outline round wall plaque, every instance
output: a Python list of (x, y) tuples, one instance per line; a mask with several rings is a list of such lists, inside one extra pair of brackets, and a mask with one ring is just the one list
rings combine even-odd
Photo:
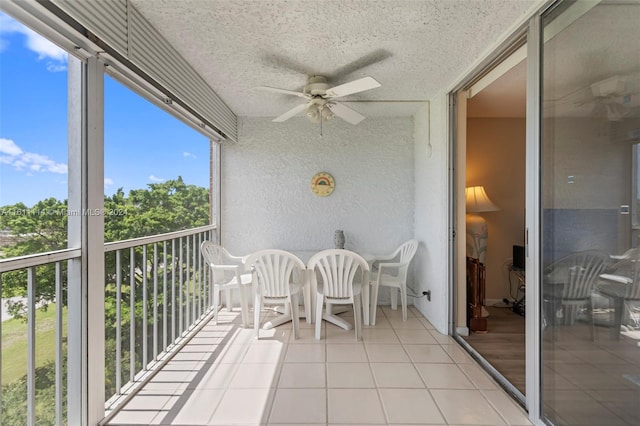
[(320, 196), (324, 197), (330, 195), (333, 191), (335, 187), (335, 182), (333, 177), (329, 173), (323, 172), (319, 172), (312, 177), (310, 186), (313, 193)]

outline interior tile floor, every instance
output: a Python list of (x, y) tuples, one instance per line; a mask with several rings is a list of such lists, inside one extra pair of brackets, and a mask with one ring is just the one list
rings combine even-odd
[[(273, 330), (261, 330), (259, 340), (254, 339), (252, 329), (241, 327), (238, 313), (222, 311), (217, 326), (210, 320), (111, 420), (108, 425), (347, 425), (530, 425), (526, 414), (475, 362), (450, 336), (440, 335), (417, 310), (410, 308), (408, 321), (403, 322), (400, 311), (380, 307), (376, 326), (364, 327), (362, 341), (355, 341), (355, 333), (323, 322), (322, 340), (314, 340), (312, 326), (301, 319), (300, 339), (293, 339), (290, 322)], [(263, 320), (275, 314), (265, 310)]]

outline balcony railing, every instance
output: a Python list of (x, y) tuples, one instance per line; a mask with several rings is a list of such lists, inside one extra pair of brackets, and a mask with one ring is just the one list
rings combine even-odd
[[(10, 279), (26, 280), (26, 335), (27, 339), (26, 360), (26, 413), (10, 413), (0, 412), (0, 419), (5, 420), (5, 416), (11, 416), (12, 420), (6, 422), (10, 423), (18, 419), (30, 426), (41, 422), (36, 417), (36, 381), (38, 374), (36, 363), (37, 320), (36, 316), (38, 276), (43, 276), (46, 281), (53, 279), (55, 284), (54, 296), (55, 306), (55, 327), (54, 345), (55, 349), (54, 386), (54, 401), (45, 401), (50, 405), (55, 406), (54, 413), (49, 412), (48, 416), (55, 415), (55, 424), (64, 424), (65, 410), (65, 396), (64, 388), (66, 381), (63, 371), (66, 366), (66, 349), (64, 343), (64, 329), (63, 325), (67, 285), (68, 281), (67, 271), (69, 262), (80, 261), (81, 249), (67, 249), (50, 252), (0, 260), (0, 291), (3, 280)], [(4, 401), (6, 395), (0, 394), (0, 400)], [(40, 369), (40, 375), (44, 376), (45, 372)], [(0, 333), (2, 330), (2, 322), (0, 322)], [(3, 360), (0, 354), (0, 365)], [(4, 387), (0, 387), (1, 392)]]
[[(169, 354), (176, 350), (210, 310), (212, 300), (208, 284), (209, 272), (199, 250), (200, 244), (205, 240), (214, 238), (214, 225), (187, 230), (105, 244), (105, 309), (113, 309), (111, 318), (114, 322), (105, 326), (106, 348), (106, 408), (108, 412), (127, 400), (128, 395), (147, 380), (152, 372), (161, 366)], [(109, 343), (112, 338), (115, 346), (112, 350)]]
[[(155, 371), (169, 359), (171, 354), (180, 349), (210, 311), (212, 299), (209, 287), (209, 271), (200, 253), (199, 247), (203, 240), (215, 240), (215, 225), (210, 225), (187, 230), (105, 244), (105, 407), (108, 418), (112, 410), (128, 400), (136, 389), (150, 379)], [(68, 287), (72, 274), (80, 270), (81, 252), (79, 248), (0, 260), (0, 290), (4, 279), (24, 281), (27, 290), (26, 305), (26, 413), (22, 413), (26, 425), (45, 424), (66, 424), (67, 335), (66, 331)], [(44, 287), (49, 287), (55, 281), (55, 338), (54, 389), (55, 401), (50, 401), (52, 392), (36, 390), (36, 379), (42, 382), (42, 372), (36, 364), (37, 345), (42, 337), (37, 336), (36, 317), (39, 299), (51, 300), (51, 295), (38, 296)], [(55, 420), (51, 418), (52, 410), (43, 410), (42, 405), (55, 408)], [(0, 419), (4, 420), (7, 413), (0, 411)], [(89, 322), (92, 312), (87, 312)]]

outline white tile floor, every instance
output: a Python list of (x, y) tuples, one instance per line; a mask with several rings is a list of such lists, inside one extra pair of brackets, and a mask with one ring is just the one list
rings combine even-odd
[(356, 343), (354, 331), (345, 331), (330, 324), (323, 326), (322, 341), (314, 340), (311, 326), (302, 321), (300, 339), (293, 339), (290, 323), (269, 331), (261, 331), (261, 339), (255, 341), (252, 330), (240, 328), (237, 313), (221, 313), (219, 325), (208, 324), (112, 419), (109, 425), (329, 425), (334, 426), (351, 424), (374, 425), (530, 425), (525, 412), (449, 337), (439, 334), (419, 312), (411, 307), (409, 320), (403, 323), (400, 312), (381, 307), (376, 326), (363, 329), (363, 340)]

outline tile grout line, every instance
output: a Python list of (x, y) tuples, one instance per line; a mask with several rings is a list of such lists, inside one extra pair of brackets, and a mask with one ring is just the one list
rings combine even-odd
[[(379, 387), (374, 374), (368, 354), (367, 350), (365, 345), (365, 352), (369, 361), (369, 369), (371, 373), (374, 383), (376, 387), (376, 391), (385, 420), (386, 424), (389, 425), (391, 420), (388, 412), (384, 403), (380, 387)], [(388, 318), (386, 313), (381, 309), (381, 311), (385, 318), (390, 324), (395, 337), (400, 341), (395, 330), (392, 325)]]

